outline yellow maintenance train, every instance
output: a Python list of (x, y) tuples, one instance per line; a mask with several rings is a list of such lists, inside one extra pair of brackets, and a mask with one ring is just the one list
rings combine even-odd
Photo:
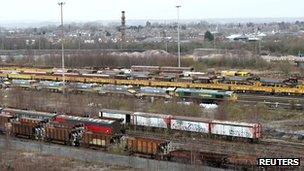
[[(96, 74), (89, 75), (91, 76), (85, 75), (80, 75), (66, 74), (65, 79), (66, 81), (71, 82), (94, 83), (104, 84), (125, 85), (141, 86), (162, 87), (169, 87), (186, 88), (209, 89), (222, 90), (238, 92), (249, 93), (275, 94), (280, 95), (297, 95), (301, 96), (304, 95), (304, 88), (301, 84), (295, 87), (286, 87), (268, 86), (264, 86), (260, 84), (248, 85), (231, 84), (223, 83), (204, 83), (182, 82), (178, 82), (162, 81), (150, 79), (151, 80), (129, 79), (106, 78)], [(42, 73), (44, 72), (38, 73), (38, 72), (34, 74), (32, 73), (0, 73), (0, 78), (16, 79), (39, 80), (62, 81), (62, 75), (56, 75), (52, 73)]]

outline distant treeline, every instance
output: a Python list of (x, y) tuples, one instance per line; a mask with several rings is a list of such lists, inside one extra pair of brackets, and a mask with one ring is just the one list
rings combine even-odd
[[(106, 53), (97, 53), (89, 52), (86, 54), (70, 54), (65, 56), (65, 66), (68, 68), (104, 68), (108, 67), (113, 68), (129, 68), (133, 65), (167, 66), (177, 66), (178, 58), (174, 55), (165, 53), (155, 54), (152, 53), (150, 54), (135, 56), (131, 56), (121, 53), (116, 54)], [(277, 63), (269, 63), (259, 57), (255, 56), (249, 58), (245, 58), (242, 56), (238, 57), (226, 57), (210, 59), (205, 59), (196, 61), (192, 58), (182, 58), (181, 65), (187, 67), (192, 66), (197, 71), (207, 71), (208, 68), (246, 69), (263, 70), (275, 70), (282, 71), (287, 76), (294, 67), (290, 64), (285, 62)], [(6, 62), (0, 63), (3, 65), (16, 65), (20, 66), (37, 67), (54, 67), (61, 68), (61, 55), (57, 54), (52, 54), (49, 56), (43, 56), (34, 58), (33, 56), (26, 56), (21, 58), (9, 57)]]

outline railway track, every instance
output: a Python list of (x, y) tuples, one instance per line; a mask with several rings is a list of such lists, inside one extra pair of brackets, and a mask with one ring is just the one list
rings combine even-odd
[(239, 100), (250, 100), (261, 101), (276, 102), (280, 103), (293, 102), (301, 104), (304, 103), (304, 99), (303, 97), (299, 97), (281, 96), (277, 96), (273, 95), (269, 96), (264, 95), (250, 94), (237, 94)]
[[(208, 153), (225, 155), (230, 156), (228, 155), (243, 156), (250, 156), (254, 158), (265, 157), (295, 157), (299, 158), (304, 159), (304, 145), (297, 143), (290, 143), (274, 140), (264, 140), (259, 143), (255, 144), (250, 143), (246, 142), (239, 142), (223, 140), (214, 139), (206, 138), (202, 139), (194, 138), (196, 139), (190, 138), (190, 139), (185, 136), (181, 139), (182, 138), (177, 138), (173, 136), (169, 136), (172, 134), (163, 134), (152, 132), (134, 131), (130, 131), (126, 134), (129, 136), (135, 136), (145, 138), (151, 138), (171, 141), (173, 145), (179, 149), (187, 150), (194, 153), (199, 150), (201, 152)], [(31, 140), (13, 137), (11, 139), (18, 139), (22, 141), (29, 141)]]
[(39, 142), (34, 140), (18, 138), (11, 137), (9, 140), (5, 140), (5, 136), (0, 134), (0, 147), (9, 150), (13, 150), (30, 151), (37, 152), (43, 155), (48, 155), (61, 156), (67, 158), (76, 159), (81, 161), (90, 162), (90, 163), (95, 162), (99, 163), (101, 162), (106, 163), (110, 165), (115, 165), (129, 167), (142, 170), (157, 170), (162, 171), (173, 170), (177, 171), (190, 170), (198, 170), (219, 171), (223, 171), (228, 169), (224, 169), (207, 166), (199, 165), (192, 165), (174, 162), (162, 161), (144, 158), (135, 157), (131, 156), (126, 156), (118, 154), (113, 154), (105, 152), (100, 149), (93, 149), (77, 147), (77, 148), (69, 146), (58, 144)]
[[(265, 157), (298, 157), (303, 158), (304, 152), (304, 148), (303, 144), (295, 143), (290, 144), (285, 142), (283, 143), (280, 141), (269, 140), (265, 142), (263, 141), (256, 144), (243, 141), (229, 141), (224, 139), (220, 139), (217, 137), (213, 138), (209, 138), (201, 135), (195, 134), (190, 134), (183, 132), (182, 134), (179, 132), (163, 131), (165, 130), (157, 129), (157, 130), (152, 128), (148, 129), (140, 129), (140, 127), (135, 127), (127, 130), (127, 136), (134, 136), (142, 138), (148, 138), (159, 139), (171, 142), (171, 148), (179, 150), (181, 149), (193, 153), (191, 152), (197, 153), (197, 151), (206, 153), (226, 155), (248, 156)], [(252, 161), (255, 161), (254, 157)]]
[(275, 96), (275, 95), (270, 96), (251, 94), (238, 94), (238, 99), (237, 101), (241, 103), (261, 103), (266, 105), (270, 107), (271, 108), (280, 108), (289, 109), (304, 110), (304, 98), (300, 97), (279, 96)]
[[(297, 87), (274, 87), (270, 86), (248, 85), (240, 85), (220, 83), (203, 83), (181, 82), (160, 81), (152, 80), (125, 79), (119, 79), (96, 77), (90, 77), (79, 75), (66, 75), (65, 80), (69, 82), (95, 83), (104, 84), (127, 85), (140, 86), (163, 87), (174, 87), (183, 88), (206, 89), (212, 89), (217, 90), (232, 91), (244, 93), (249, 93), (255, 92), (253, 93), (275, 94), (279, 95), (280, 94), (300, 96), (304, 96), (304, 88), (300, 85)], [(2, 78), (15, 79), (39, 80), (62, 81), (62, 76), (44, 74), (40, 75), (36, 74), (9, 74), (1, 73), (0, 75)]]
[[(296, 97), (276, 96), (269, 96), (250, 94), (238, 94), (238, 100), (235, 101), (239, 103), (252, 104), (256, 104), (261, 103), (259, 104), (264, 104), (270, 108), (274, 109), (277, 108), (304, 110), (304, 98)], [(152, 98), (155, 99), (165, 99), (164, 97), (154, 96), (141, 97), (137, 97), (133, 95), (125, 95), (117, 93), (111, 93), (111, 95), (115, 96), (120, 97), (124, 96), (130, 98), (139, 99), (144, 102), (150, 102)], [(201, 103), (196, 99), (191, 100), (191, 98), (185, 101), (181, 98), (176, 102), (185, 102), (189, 101), (193, 102), (197, 104)], [(91, 93), (93, 94), (95, 92), (82, 92), (72, 91), (68, 93), (75, 94)], [(38, 91), (40, 90), (32, 89), (22, 89), (25, 91)], [(174, 97), (170, 99), (165, 100), (168, 101), (172, 101), (170, 102), (176, 101)], [(59, 93), (61, 92), (47, 91), (50, 93)], [(224, 99), (223, 99), (218, 102), (223, 101), (228, 101), (230, 100)]]
[(232, 141), (223, 139), (219, 139), (202, 136), (200, 137), (196, 135), (192, 136), (176, 136), (173, 134), (164, 134), (139, 131), (135, 131), (131, 130), (133, 131), (127, 132), (128, 135), (133, 136), (138, 136), (165, 140), (173, 142), (175, 146), (183, 149), (190, 150), (199, 149), (204, 152), (210, 152), (229, 155), (231, 154), (235, 154), (247, 156), (266, 157), (299, 157), (304, 159), (304, 143), (297, 143), (289, 142), (273, 139), (262, 140), (257, 143), (253, 143), (242, 141)]

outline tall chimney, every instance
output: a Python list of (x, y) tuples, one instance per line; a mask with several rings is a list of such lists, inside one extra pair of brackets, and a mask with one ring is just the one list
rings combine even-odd
[(125, 11), (120, 12), (122, 13), (121, 22), (121, 30), (120, 28), (121, 34), (121, 41), (124, 42), (125, 40), (125, 28), (126, 30), (125, 21)]

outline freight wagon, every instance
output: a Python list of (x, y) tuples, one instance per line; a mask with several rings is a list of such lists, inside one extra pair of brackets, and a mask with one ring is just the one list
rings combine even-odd
[(39, 75), (41, 75), (52, 74), (45, 71), (41, 71), (29, 70), (24, 70), (26, 71), (21, 71), (21, 73), (26, 74)]
[(244, 139), (257, 140), (262, 137), (262, 127), (260, 123), (248, 123), (227, 121), (213, 120), (201, 118), (191, 117), (176, 116), (157, 114), (137, 112), (131, 112), (114, 110), (104, 109), (99, 112), (99, 117), (116, 118), (124, 119), (126, 125), (130, 125), (133, 127), (145, 128), (152, 129), (157, 128), (165, 130), (169, 132), (176, 131), (182, 132), (195, 133), (200, 135), (217, 136), (233, 138), (239, 138)]
[(99, 86), (95, 83), (70, 83), (68, 86), (70, 90), (70, 91), (79, 92), (97, 92), (96, 87), (97, 87)]
[(246, 138), (254, 140), (261, 138), (262, 129), (261, 124), (257, 123), (250, 123), (236, 122), (228, 121), (212, 120), (210, 124), (211, 131), (210, 129), (211, 134), (224, 136), (231, 137)]
[(163, 157), (168, 153), (167, 149), (168, 141), (156, 139), (149, 138), (135, 137), (127, 137), (126, 139), (125, 137), (126, 143), (126, 147), (130, 155), (131, 154), (135, 154), (139, 156), (147, 157), (152, 158), (159, 158)]
[(119, 94), (128, 96), (132, 96), (134, 92), (131, 88), (130, 90), (130, 86), (118, 85), (104, 85), (101, 87), (99, 87), (99, 94)]
[(169, 154), (170, 159), (176, 161), (184, 163), (196, 164), (200, 164), (217, 166), (221, 166), (225, 161), (225, 160), (228, 156), (229, 155), (222, 154), (210, 153), (197, 151), (195, 150), (191, 151), (187, 150), (180, 149), (172, 151)]
[(221, 76), (225, 76), (232, 77), (237, 76), (241, 77), (245, 77), (252, 76), (253, 74), (249, 72), (245, 71), (231, 71), (227, 70), (229, 71), (221, 71)]
[(21, 136), (29, 138), (40, 139), (44, 136), (44, 128), (45, 122), (40, 119), (36, 118), (24, 117), (25, 118), (17, 117), (12, 119), (11, 118), (10, 122), (12, 126), (10, 131), (13, 135), (17, 136)]
[(47, 141), (51, 141), (66, 144), (74, 146), (79, 146), (80, 144), (80, 143), (84, 129), (82, 126), (72, 126), (63, 124), (49, 123), (48, 123), (45, 128), (45, 134), (44, 139)]
[(137, 127), (146, 127), (155, 128), (168, 129), (170, 126), (171, 115), (165, 115), (148, 113), (136, 112), (125, 111), (106, 109), (102, 109), (99, 113), (99, 117), (103, 117), (117, 119), (122, 119), (124, 124), (128, 126)]
[(210, 123), (210, 121), (205, 119), (190, 117), (174, 116), (171, 120), (171, 130), (173, 130), (189, 132), (199, 133), (208, 134), (210, 133), (210, 127), (209, 129)]
[(137, 97), (144, 97), (148, 96), (149, 98), (149, 96), (158, 97), (171, 98), (170, 94), (172, 93), (170, 92), (174, 92), (174, 88), (163, 88), (147, 87), (140, 87), (136, 94)]
[(4, 114), (0, 114), (0, 132), (4, 133), (4, 131), (5, 133), (8, 127), (9, 122), (10, 122), (13, 117), (10, 115)]
[[(158, 81), (154, 80), (155, 77), (150, 75), (142, 77), (127, 77), (132, 80), (126, 79), (112, 79), (116, 76), (110, 78), (92, 77), (91, 77), (78, 74), (74, 75), (66, 75), (66, 82), (81, 82), (86, 83), (88, 82), (93, 83), (112, 84), (123, 85), (146, 86), (174, 87), (189, 88), (194, 88), (215, 89), (222, 90), (243, 92), (273, 94), (296, 95), (303, 95), (304, 91), (301, 84), (298, 82), (297, 78), (289, 78), (282, 81), (274, 80), (269, 82), (258, 78), (253, 78), (257, 80), (249, 81), (246, 83), (242, 80), (228, 80), (227, 83), (223, 83), (223, 80), (216, 78), (209, 77), (212, 80), (198, 80), (197, 78), (187, 77), (183, 77), (175, 79), (175, 82), (165, 81)], [(62, 75), (56, 75), (22, 74), (0, 74), (3, 78), (4, 77), (11, 79), (43, 80), (62, 81)], [(277, 89), (281, 87), (286, 87), (286, 90), (282, 91)], [(235, 76), (239, 77), (243, 75), (236, 75)], [(248, 78), (253, 76), (249, 75)], [(228, 82), (233, 81), (230, 83)]]
[(112, 137), (110, 136), (105, 135), (96, 133), (88, 132), (84, 132), (82, 136), (81, 145), (85, 147), (100, 148), (105, 148), (109, 147), (112, 142)]
[(106, 109), (102, 109), (99, 113), (100, 118), (101, 117), (114, 118), (118, 118), (123, 119), (123, 122), (127, 125), (138, 128), (145, 128), (149, 127), (150, 128), (169, 129), (172, 116), (170, 115), (166, 115), (149, 113), (135, 112), (123, 111)]
[(14, 86), (24, 88), (35, 88), (35, 85), (36, 81), (34, 80), (25, 80), (13, 79), (12, 82), (12, 86)]
[(160, 71), (160, 67), (158, 66), (131, 66), (131, 71), (140, 72), (151, 72), (158, 73)]
[(128, 111), (118, 110), (105, 109), (102, 109), (99, 113), (99, 117), (102, 118), (108, 118), (121, 119), (123, 124), (129, 124), (130, 122), (131, 117), (132, 113), (133, 112)]
[[(34, 117), (40, 112), (18, 110), (24, 115), (15, 115), (17, 118), (6, 119), (6, 116), (12, 117), (4, 112), (0, 113), (0, 126), (8, 123), (12, 124), (10, 132), (14, 135), (30, 138), (40, 139), (44, 141), (49, 141), (63, 143), (67, 145), (100, 148), (108, 149), (114, 142), (113, 136), (98, 132), (94, 132), (89, 129), (85, 129), (86, 121), (92, 122), (92, 119), (80, 117), (59, 117), (44, 124), (40, 132), (37, 128), (41, 123), (41, 119)], [(120, 139), (126, 143), (122, 144), (125, 149), (124, 151), (131, 155), (141, 156), (166, 160), (180, 161), (193, 164), (205, 164), (228, 165), (253, 166), (256, 156), (231, 156), (212, 153), (208, 153), (192, 150), (184, 150), (180, 148), (178, 144), (165, 140), (154, 138), (150, 138), (138, 136), (132, 137), (127, 136)], [(169, 127), (164, 129), (169, 129), (190, 132), (203, 133), (207, 132), (203, 128), (208, 126), (205, 124), (209, 123), (210, 133), (212, 133), (212, 127), (214, 124), (229, 127), (223, 128), (229, 130), (244, 130), (248, 129), (256, 135), (256, 139), (259, 136), (254, 128), (258, 128), (260, 124), (253, 124), (233, 122), (223, 121), (210, 121), (197, 118), (185, 117), (170, 117), (168, 120), (168, 115), (150, 114), (142, 113), (138, 114), (126, 112), (114, 111), (108, 111), (108, 117), (116, 113), (118, 117), (125, 117), (127, 114), (131, 117), (141, 116), (147, 121), (151, 120), (150, 118), (163, 118), (166, 123), (170, 121)], [(217, 135), (221, 134), (227, 136), (233, 136), (243, 138), (242, 134), (233, 134), (217, 133)], [(152, 123), (146, 122), (148, 127), (153, 125)], [(107, 113), (104, 109), (102, 115)], [(7, 111), (13, 109), (2, 109)], [(17, 113), (19, 112), (11, 112), (11, 114)], [(33, 116), (24, 116), (27, 114), (31, 115)], [(250, 138), (252, 136), (246, 136), (246, 138)], [(161, 124), (163, 121), (158, 120)]]
[(232, 77), (223, 77), (219, 79), (219, 82), (227, 84), (231, 84), (246, 85), (253, 85), (257, 78), (251, 77), (240, 77), (234, 76)]
[(39, 88), (37, 89), (45, 89), (53, 91), (59, 92), (63, 91), (63, 84), (62, 82), (46, 81), (39, 81), (38, 86)]
[(194, 68), (192, 67), (176, 67), (162, 66), (164, 67), (160, 67), (160, 72), (169, 73), (180, 73), (180, 74), (186, 71), (190, 72), (191, 70), (192, 72)]
[(89, 118), (79, 117), (64, 115), (57, 115), (53, 120), (53, 122), (75, 126), (76, 125), (83, 125), (86, 131), (90, 131), (90, 132), (103, 134), (108, 135), (118, 135), (122, 134), (123, 130), (121, 123), (121, 120), (115, 119), (111, 119), (103, 118), (97, 119)]
[(296, 87), (298, 84), (298, 80), (294, 78), (282, 79), (277, 79), (263, 78), (259, 78), (259, 84), (260, 82), (261, 86), (265, 86), (280, 87)]
[(124, 129), (120, 119), (112, 119), (106, 118), (98, 119), (60, 115), (42, 112), (30, 111), (15, 109), (8, 108), (4, 108), (0, 115), (0, 128), (6, 129), (7, 124), (12, 124), (12, 129), (9, 131), (16, 135), (25, 137), (58, 142), (71, 145), (76, 146), (83, 144), (90, 146), (97, 146), (104, 147), (110, 142), (115, 141), (120, 138), (122, 133), (124, 133)]
[(135, 112), (131, 115), (131, 119), (130, 121), (132, 126), (141, 127), (158, 128), (165, 129), (169, 129), (170, 127), (170, 123), (172, 116), (170, 115), (155, 114), (149, 113)]
[(158, 76), (152, 77), (155, 79), (153, 80), (160, 81), (173, 82), (175, 80), (176, 76), (174, 75), (160, 75), (162, 76)]
[(1, 114), (9, 115), (13, 117), (15, 117), (21, 119), (35, 119), (43, 121), (45, 120), (49, 120), (57, 115), (53, 113), (42, 112), (34, 111), (23, 110), (10, 108), (4, 108), (3, 110), (2, 108)]
[[(231, 91), (207, 90), (202, 89), (200, 90), (194, 89), (172, 88), (149, 87), (145, 87), (133, 88), (132, 86), (118, 85), (108, 85), (108, 84), (100, 86), (95, 83), (66, 83), (66, 87), (69, 92), (89, 92), (109, 95), (113, 94), (117, 95), (121, 95), (141, 97), (158, 97), (170, 99), (174, 96), (179, 98), (188, 99), (194, 100), (200, 102), (215, 102), (221, 100), (236, 100), (237, 98), (235, 94)], [(52, 91), (59, 92), (63, 91), (64, 87), (62, 82), (46, 81), (40, 81), (28, 87), (36, 88), (38, 90), (46, 89)], [(120, 80), (119, 83), (123, 84), (123, 82), (129, 80)], [(141, 84), (140, 80), (137, 84)], [(132, 81), (135, 82), (135, 80)]]
[(35, 135), (35, 128), (38, 124), (34, 122), (23, 122), (17, 121), (13, 121), (11, 122), (12, 126), (12, 130), (11, 131), (12, 135), (17, 136), (25, 137), (29, 138), (33, 138)]

